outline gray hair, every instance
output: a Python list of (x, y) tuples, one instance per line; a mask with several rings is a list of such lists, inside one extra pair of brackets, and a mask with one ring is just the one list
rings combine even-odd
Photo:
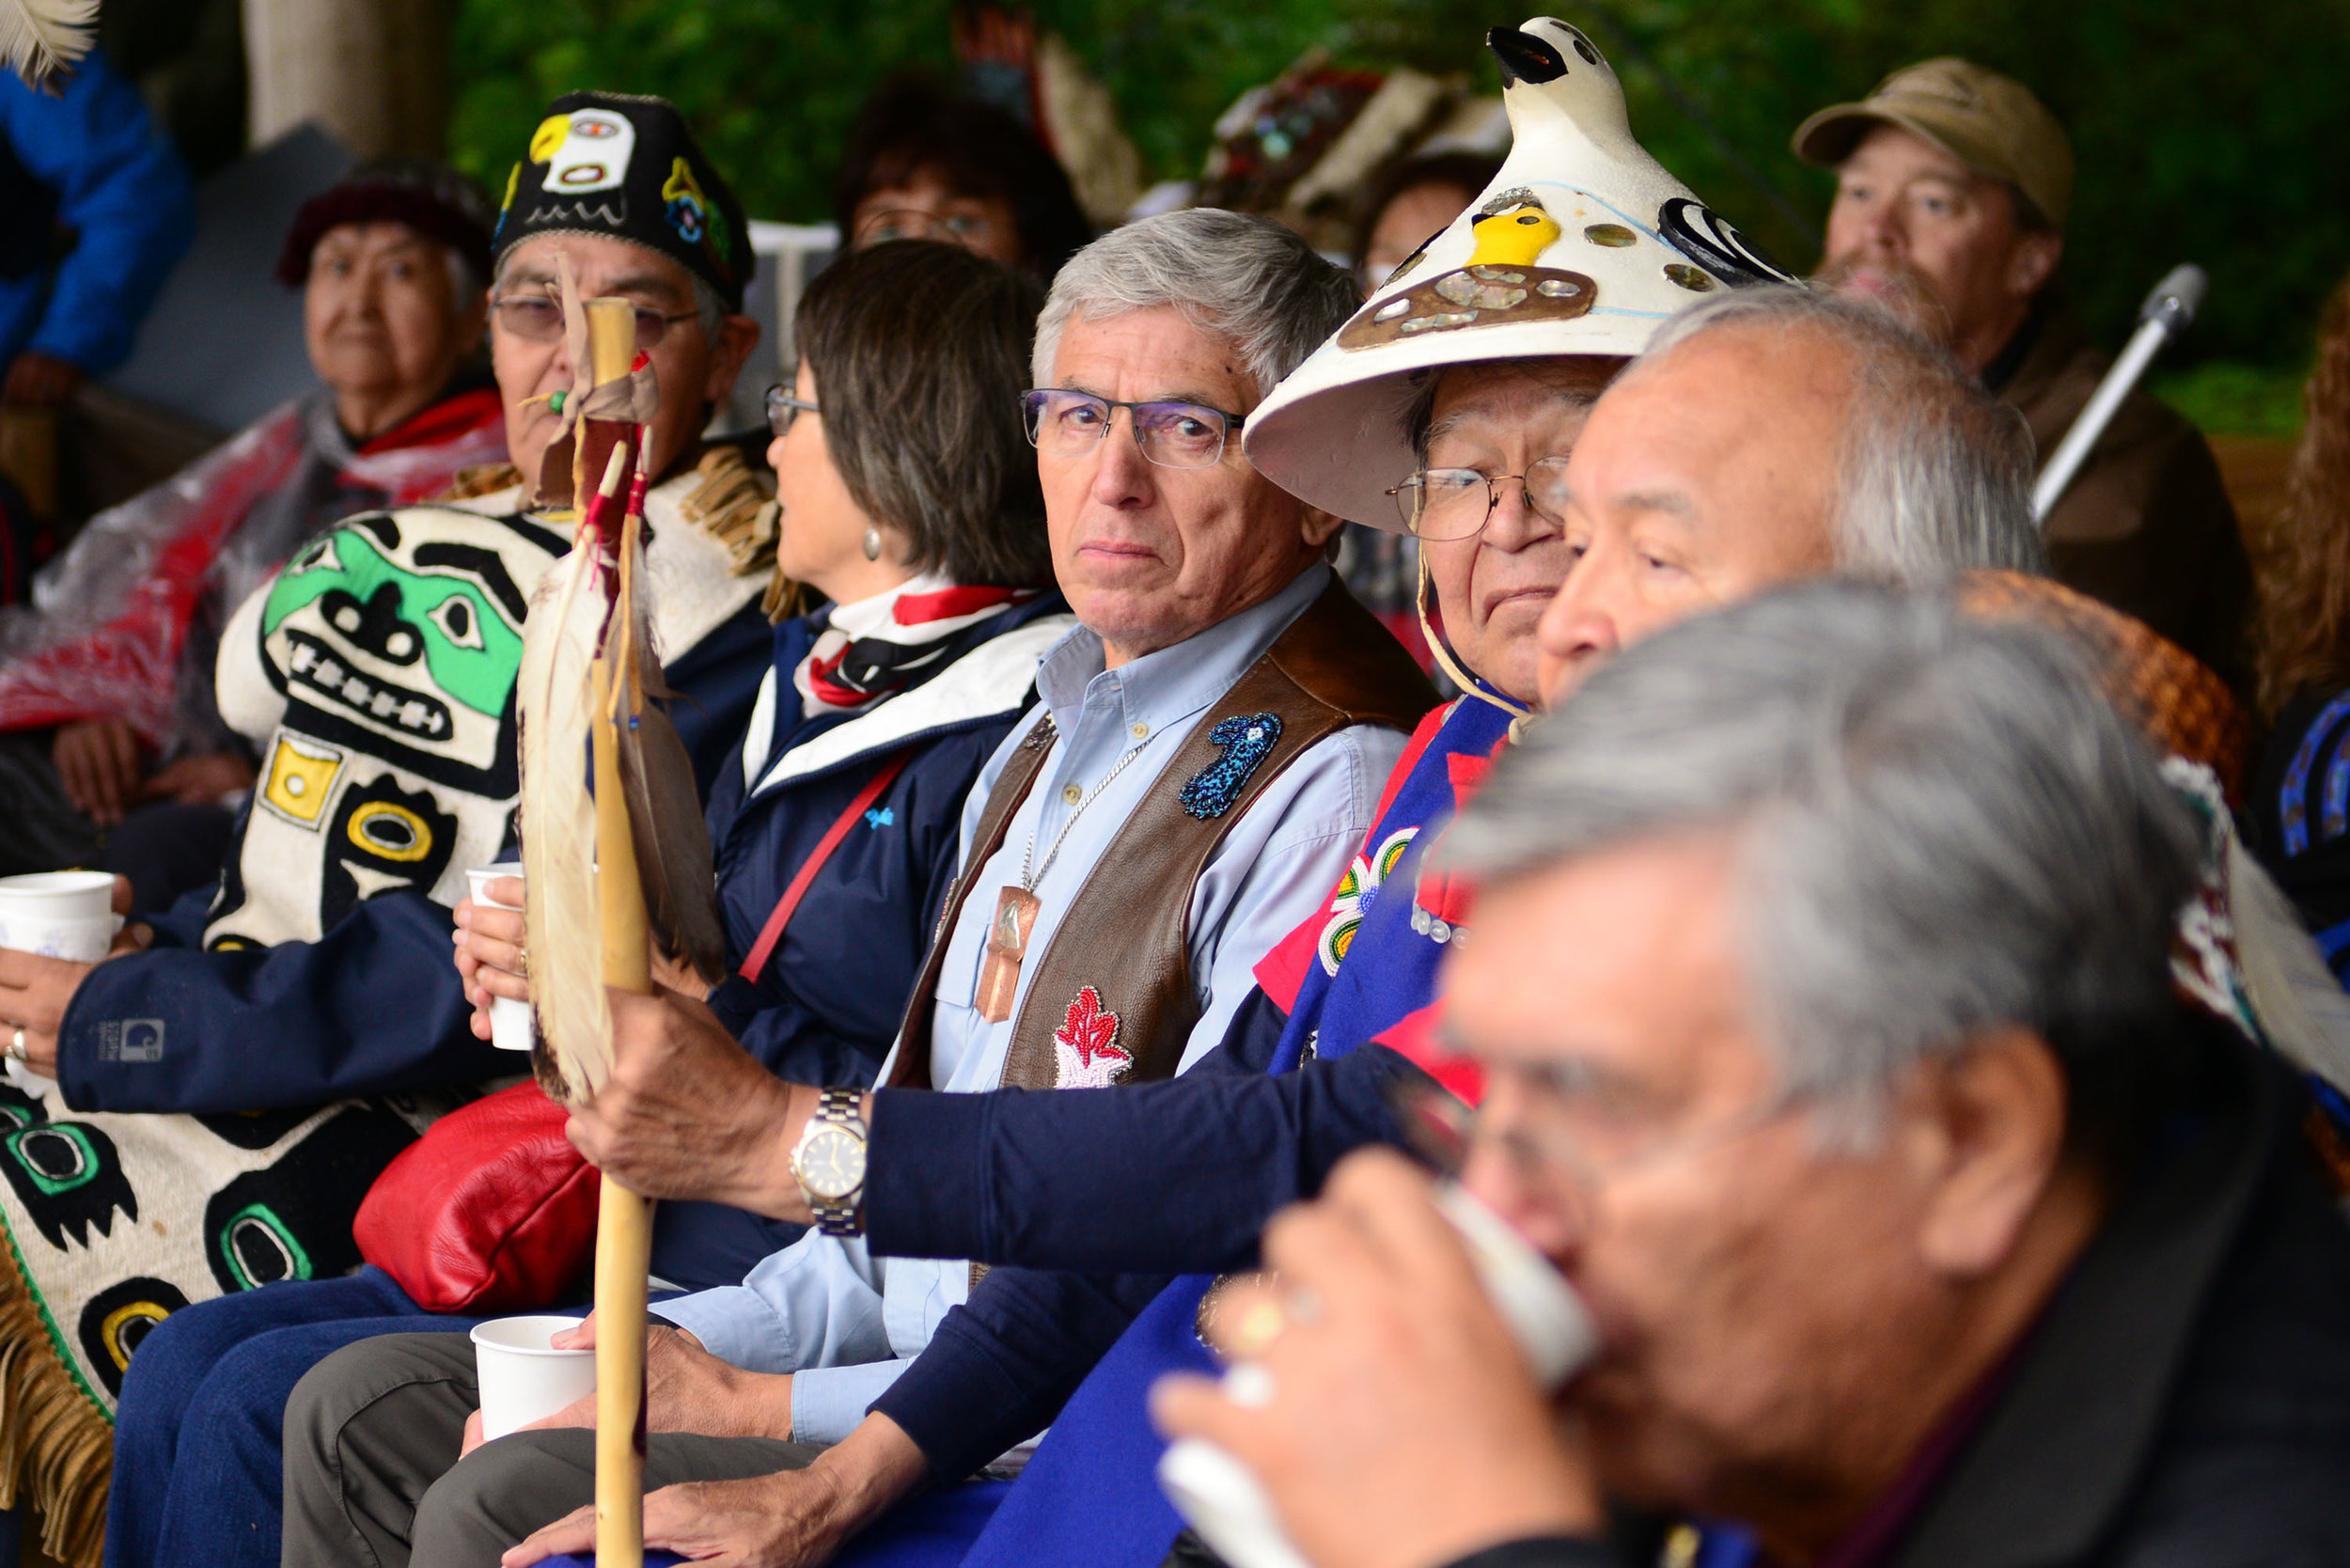
[(1361, 303), (1351, 279), (1292, 230), (1264, 218), (1202, 207), (1162, 213), (1114, 229), (1078, 251), (1059, 269), (1039, 320), (1033, 353), (1034, 385), (1050, 385), (1059, 340), (1070, 320), (1080, 314), (1097, 320), (1141, 309), (1173, 306), (1197, 329), (1230, 337), (1263, 396), (1346, 321)]
[(1736, 836), (1738, 922), (1761, 1033), (1786, 1095), (1821, 1103), (1827, 1130), (1864, 1139), (1889, 1090), (1918, 1063), (2010, 1026), (2034, 1030), (2056, 1051), (2074, 1085), (2074, 1114), (2145, 1059), (2170, 1005), (2167, 961), (2174, 919), (2197, 883), (2200, 839), (2188, 808), (2163, 780), (2154, 756), (2110, 706), (2070, 643), (2042, 627), (1966, 617), (1946, 598), (1848, 579), (1802, 584), (1666, 629), (1611, 660), (1499, 762), (1437, 852), (1444, 866), (1499, 883), (1634, 841), (1720, 829)]
[(2035, 456), (2021, 413), (1991, 396), (1944, 352), (1879, 306), (1820, 290), (1774, 285), (1733, 290), (1684, 311), (1662, 325), (1622, 379), (1630, 379), (1708, 334), (1732, 330), (1774, 332), (1793, 353), (1807, 352), (1789, 340), (1808, 332), (1843, 349), (1852, 366), (1832, 534), (1839, 567), (1897, 583), (1932, 584), (1971, 568), (1998, 568), (2044, 575), (2047, 556), (2029, 501)]

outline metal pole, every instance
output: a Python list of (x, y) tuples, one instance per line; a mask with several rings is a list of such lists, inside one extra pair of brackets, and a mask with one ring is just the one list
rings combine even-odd
[(2180, 265), (2159, 282), (2141, 306), (2139, 327), (2044, 466), (2034, 487), (2032, 501), (2035, 521), (2043, 526), (2120, 406), (2161, 349), (2192, 321), (2208, 290), (2208, 279), (2201, 268), (2190, 263)]

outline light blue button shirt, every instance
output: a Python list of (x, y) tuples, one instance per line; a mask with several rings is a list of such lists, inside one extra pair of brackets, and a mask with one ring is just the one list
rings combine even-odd
[[(1057, 644), (1041, 662), (1036, 686), (1059, 732), (1052, 755), (978, 878), (948, 941), (933, 1015), (931, 1079), (937, 1090), (976, 1092), (998, 1088), (1013, 1026), (1060, 919), (1099, 858), (1148, 792), (1183, 785), (1165, 770), (1197, 721), (1329, 584), (1330, 569), (1318, 563), (1276, 597), (1183, 642), (1107, 670), (1101, 638), (1080, 627)], [(747, 1371), (793, 1373), (794, 1437), (826, 1444), (843, 1439), (967, 1293), (966, 1262), (870, 1258), (862, 1242), (810, 1234), (755, 1267), (743, 1285), (707, 1291), (662, 1304), (657, 1315), (693, 1332), (712, 1353)], [(1220, 1042), (1265, 952), (1320, 907), (1370, 827), (1383, 785), (1408, 738), (1384, 727), (1355, 726), (1326, 738), (1297, 758), (1230, 830), (1198, 879), (1188, 917), (1189, 965), (1201, 1011), (1178, 1068), (1184, 1071)], [(985, 937), (1001, 888), (1017, 884), (1032, 839), (1039, 867), (1066, 825), (1058, 854), (1033, 884), (1041, 902), (1010, 1017), (992, 1024), (972, 1007)], [(990, 760), (967, 800), (961, 826), (965, 856), (992, 786), (1037, 719), (1031, 710)]]

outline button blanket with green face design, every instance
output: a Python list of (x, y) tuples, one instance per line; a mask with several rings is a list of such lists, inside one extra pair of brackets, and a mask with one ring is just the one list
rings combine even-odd
[(523, 516), (493, 516), (452, 507), (425, 506), (355, 516), (301, 548), (263, 596), (240, 610), (225, 641), (220, 679), (224, 713), (277, 713), (265, 743), (252, 802), (205, 931), (207, 948), (252, 948), (319, 937), (362, 902), (402, 888), (453, 902), (467, 866), (494, 859), (505, 839), (518, 780), (518, 724), (514, 702), (527, 591), (540, 583), (567, 542), (561, 534)]
[(407, 570), (383, 554), (355, 527), (317, 540), (290, 563), (271, 590), (263, 614), (263, 636), (273, 636), (290, 615), (316, 604), (325, 623), (359, 651), (391, 666), (411, 666), (421, 656), (437, 691), (493, 719), (503, 710), (518, 672), (522, 648), (519, 617), (509, 619), (476, 573)]

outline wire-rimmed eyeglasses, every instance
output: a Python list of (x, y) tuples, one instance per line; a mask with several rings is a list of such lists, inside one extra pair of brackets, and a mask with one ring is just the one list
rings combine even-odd
[(801, 413), (822, 414), (818, 403), (802, 399), (782, 384), (770, 385), (764, 396), (765, 416), (773, 434), (779, 438), (787, 433)]
[(1385, 493), (1394, 498), (1401, 520), (1411, 533), (1425, 540), (1445, 541), (1469, 539), (1481, 531), (1500, 501), (1500, 485), (1513, 478), (1522, 484), (1528, 509), (1545, 520), (1559, 526), (1565, 525), (1567, 456), (1554, 455), (1535, 460), (1523, 475), (1489, 475), (1468, 468), (1431, 468), (1417, 473)]
[(1105, 437), (1117, 410), (1128, 410), (1137, 446), (1145, 459), (1163, 468), (1199, 468), (1218, 463), (1231, 432), (1240, 429), (1246, 416), (1200, 404), (1180, 401), (1120, 402), (1066, 388), (1029, 389), (1023, 396), (1024, 417), (1029, 441), (1040, 450), (1055, 456), (1083, 456), (1092, 451)]
[[(566, 333), (562, 306), (552, 294), (525, 293), (503, 296), (493, 302), (493, 308), (501, 326), (515, 337), (530, 342), (548, 343), (560, 341)], [(639, 305), (634, 307), (636, 349), (649, 353), (664, 339), (670, 324), (697, 318), (695, 310), (667, 315), (651, 306)]]
[(860, 248), (898, 240), (923, 240), (955, 244), (974, 251), (990, 243), (999, 226), (996, 220), (982, 214), (962, 212), (936, 212), (923, 209), (900, 207), (875, 210), (857, 218), (852, 239), (854, 247)]

